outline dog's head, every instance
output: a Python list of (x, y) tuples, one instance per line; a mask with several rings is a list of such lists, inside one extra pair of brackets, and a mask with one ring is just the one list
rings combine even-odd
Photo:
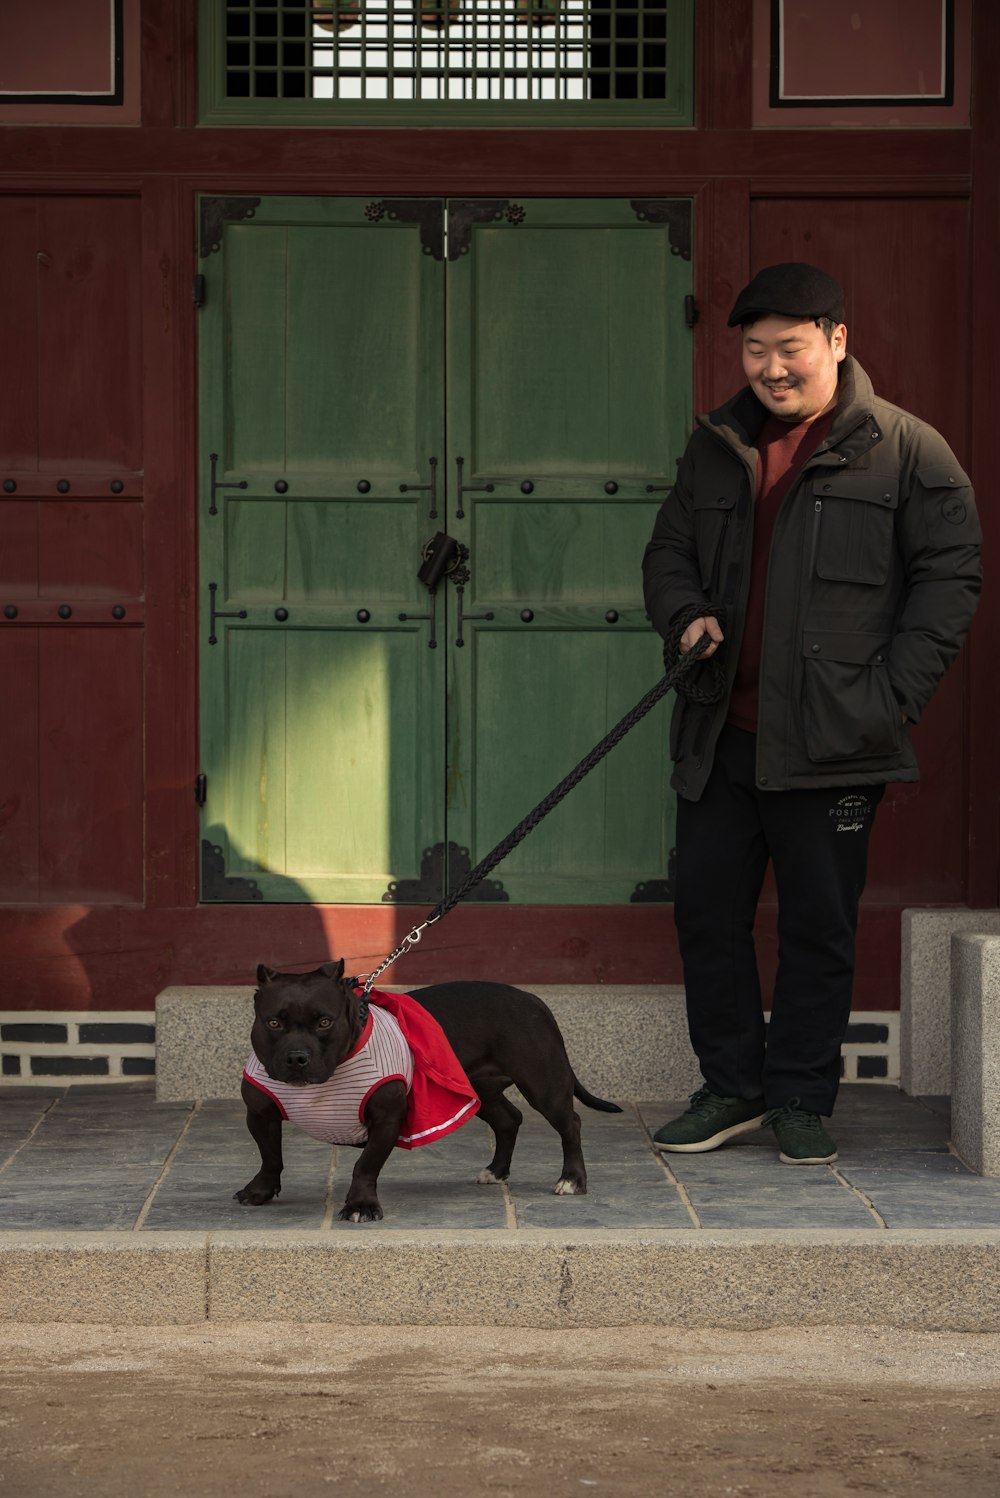
[(258, 987), (254, 995), (255, 1017), (250, 1037), (255, 1052), (272, 1080), (299, 1085), (325, 1083), (358, 1041), (364, 1026), (358, 997), (344, 977), (344, 963), (342, 959), (305, 974), (280, 973), (261, 964), (257, 971)]

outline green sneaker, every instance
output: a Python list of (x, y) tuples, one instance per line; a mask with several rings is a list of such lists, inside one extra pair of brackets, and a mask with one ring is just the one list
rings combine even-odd
[(762, 1123), (773, 1127), (780, 1149), (780, 1161), (791, 1164), (808, 1164), (831, 1163), (838, 1159), (837, 1145), (824, 1129), (819, 1115), (801, 1108), (796, 1097), (784, 1105), (767, 1113)]
[(657, 1149), (672, 1152), (707, 1152), (715, 1149), (734, 1136), (758, 1127), (765, 1117), (764, 1098), (750, 1100), (716, 1095), (704, 1086), (691, 1095), (689, 1108), (681, 1115), (661, 1127), (652, 1137)]

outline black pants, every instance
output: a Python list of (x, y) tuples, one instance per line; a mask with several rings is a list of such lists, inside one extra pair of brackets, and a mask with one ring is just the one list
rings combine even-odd
[[(684, 970), (689, 1031), (708, 1088), (722, 1096), (763, 1097), (770, 1108), (797, 1098), (804, 1109), (831, 1115), (840, 1081), (840, 1050), (850, 1016), (858, 905), (865, 881), (869, 838), (875, 810), (884, 792), (884, 785), (764, 792), (756, 787), (754, 734), (726, 726), (719, 739), (712, 773), (699, 802), (678, 799), (675, 918)], [(779, 962), (766, 1037), (753, 933), (756, 909), (769, 858), (773, 863), (777, 888)]]

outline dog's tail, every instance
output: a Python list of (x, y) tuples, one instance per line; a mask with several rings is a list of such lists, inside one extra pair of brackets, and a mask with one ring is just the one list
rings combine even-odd
[(594, 1110), (615, 1113), (619, 1113), (623, 1111), (619, 1105), (599, 1098), (588, 1091), (574, 1074), (574, 1095), (584, 1104)]

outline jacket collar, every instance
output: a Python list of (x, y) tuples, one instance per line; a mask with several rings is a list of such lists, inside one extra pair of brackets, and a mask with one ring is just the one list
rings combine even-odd
[[(875, 395), (872, 384), (864, 369), (850, 354), (840, 364), (838, 374), (838, 399), (833, 422), (827, 437), (817, 455), (834, 448), (846, 457), (855, 456), (853, 449), (866, 450), (871, 447), (871, 431), (877, 430), (873, 416)], [(720, 438), (746, 460), (755, 452), (757, 439), (768, 413), (750, 387), (746, 386), (731, 399), (710, 413), (698, 416), (698, 424)], [(863, 440), (858, 441), (859, 428), (863, 430)]]

